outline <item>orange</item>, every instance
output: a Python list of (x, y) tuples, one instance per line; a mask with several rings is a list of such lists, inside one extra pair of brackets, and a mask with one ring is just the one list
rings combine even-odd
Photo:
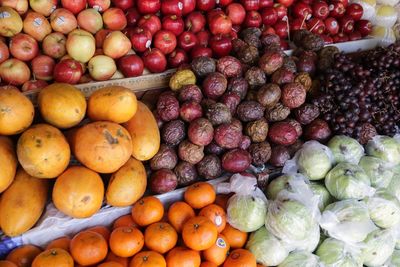
[(143, 227), (159, 221), (163, 218), (164, 213), (164, 209), (163, 205), (159, 199), (153, 196), (149, 196), (141, 199), (134, 204), (132, 208), (132, 217), (134, 222)]
[(234, 194), (217, 194), (216, 197), (214, 204), (218, 205), (219, 206), (225, 210), (227, 209), (227, 205), (229, 198)]
[(113, 228), (114, 229), (122, 226), (137, 227), (138, 225), (134, 222), (131, 214), (127, 214), (127, 215), (122, 216), (118, 218), (118, 219), (114, 221)]
[(208, 262), (202, 262), (200, 266), (201, 267), (218, 267), (218, 265), (214, 264), (216, 263)]
[(248, 234), (237, 229), (233, 227), (227, 223), (224, 230), (223, 229), (222, 233), (226, 238), (231, 248), (235, 249), (238, 248), (242, 248), (245, 244), (247, 242)]
[(257, 264), (257, 267), (266, 267), (266, 266), (261, 264)]
[(185, 245), (191, 249), (198, 251), (205, 250), (213, 246), (217, 239), (218, 233), (217, 228), (207, 217), (201, 216), (197, 216), (187, 220), (183, 227), (182, 233), (182, 237)]
[(257, 267), (256, 259), (254, 255), (250, 252), (248, 250), (242, 249), (236, 249), (231, 252), (226, 260), (223, 265), (223, 267)]
[(124, 267), (128, 267), (129, 263), (129, 258), (121, 257), (117, 256), (111, 251), (109, 251), (105, 261), (107, 262), (111, 262), (110, 261), (119, 263)]
[(213, 246), (203, 251), (203, 258), (208, 261), (214, 263), (218, 266), (223, 264), (227, 257), (228, 253), (230, 249), (230, 246), (227, 241), (226, 237), (220, 234), (217, 239)]
[(31, 267), (31, 265), (35, 257), (43, 251), (39, 248), (35, 246), (31, 245), (24, 245), (22, 246), (17, 248), (11, 251), (6, 258), (7, 261), (10, 261), (14, 263), (19, 267)]
[(108, 250), (107, 242), (101, 234), (95, 232), (89, 231), (84, 231), (75, 235), (71, 241), (70, 246), (70, 251), (72, 256), (77, 263), (81, 265), (91, 265), (99, 263), (106, 258)]
[(144, 237), (141, 231), (134, 227), (120, 227), (113, 230), (111, 234), (109, 243), (111, 251), (117, 256), (122, 257), (131, 257), (137, 253), (143, 248), (144, 244)]
[(178, 235), (174, 228), (168, 223), (164, 222), (159, 222), (152, 224), (146, 228), (144, 236), (145, 242), (146, 247), (152, 250), (163, 254), (167, 252), (173, 248), (176, 244), (178, 239)]
[(53, 248), (58, 248), (66, 250), (68, 252), (69, 252), (69, 248), (71, 239), (68, 237), (62, 237), (57, 239), (56, 239), (52, 241), (47, 245), (46, 250)]
[(135, 255), (130, 263), (129, 267), (166, 267), (166, 261), (162, 255), (156, 252), (152, 251), (144, 251)]
[(57, 248), (54, 248), (46, 250), (38, 255), (34, 260), (32, 264), (32, 267), (74, 267), (74, 261), (70, 254), (66, 251), (63, 249)]
[(200, 216), (204, 216), (210, 219), (216, 226), (219, 233), (222, 232), (226, 225), (226, 213), (223, 208), (215, 204), (211, 204), (207, 206), (200, 210), (199, 214)]
[(117, 262), (112, 261), (108, 261), (106, 262), (105, 262), (99, 265), (96, 266), (98, 267), (123, 267), (123, 265)]
[(98, 233), (103, 236), (106, 241), (108, 242), (110, 235), (110, 231), (107, 227), (103, 226), (94, 226), (96, 227), (92, 227), (85, 230), (88, 231), (92, 231)]
[(176, 247), (170, 251), (167, 255), (166, 259), (167, 265), (169, 267), (200, 267), (201, 261), (200, 253), (196, 251), (187, 248), (181, 247)]
[(198, 182), (188, 187), (184, 194), (184, 199), (189, 205), (195, 209), (200, 209), (214, 202), (216, 197), (216, 193), (213, 186), (210, 184), (206, 182)]
[(1, 260), (0, 263), (0, 267), (18, 267), (15, 263), (11, 262), (12, 261)]
[(171, 205), (169, 209), (167, 214), (168, 220), (178, 233), (181, 233), (184, 222), (190, 218), (194, 217), (195, 213), (192, 207), (187, 204), (187, 203), (180, 201), (181, 202), (176, 202)]

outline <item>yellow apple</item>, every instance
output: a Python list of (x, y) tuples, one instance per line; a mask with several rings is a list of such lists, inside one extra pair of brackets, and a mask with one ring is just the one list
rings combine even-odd
[(10, 7), (14, 9), (21, 15), (25, 13), (28, 9), (29, 5), (28, 4), (28, 0), (0, 0), (0, 6), (5, 6)]
[(114, 31), (109, 34), (106, 37), (103, 43), (103, 50), (104, 54), (111, 57), (115, 59), (123, 56), (127, 54), (131, 48), (131, 43), (128, 37), (120, 31)]
[(96, 9), (90, 8), (82, 11), (78, 14), (77, 19), (79, 27), (94, 34), (98, 31), (103, 28), (103, 20), (101, 15)]
[(37, 12), (47, 17), (48, 16), (56, 9), (57, 5), (57, 0), (29, 0), (29, 4), (31, 8), (32, 9)]
[(99, 55), (94, 57), (89, 61), (88, 65), (88, 69), (90, 74), (93, 79), (100, 81), (108, 80), (113, 76), (117, 69), (115, 62), (112, 58), (104, 55)]
[(52, 29), (50, 24), (46, 18), (41, 14), (36, 12), (30, 11), (29, 11), (26, 16), (23, 22), (23, 31), (27, 34), (28, 34), (37, 40), (41, 42), (46, 36), (52, 32)]
[(63, 8), (58, 8), (60, 9), (57, 9), (51, 14), (50, 19), (51, 26), (54, 31), (64, 33), (62, 34), (67, 34), (71, 32), (73, 30), (77, 28), (77, 21), (73, 13), (68, 10)]
[(66, 45), (67, 53), (74, 59), (83, 63), (88, 62), (93, 56), (96, 50), (95, 39), (92, 34), (84, 30), (76, 29), (68, 34)]
[(3, 7), (0, 7), (0, 35), (6, 37), (12, 37), (21, 32), (23, 27), (23, 23), (21, 18), (20, 16), (13, 8), (5, 6), (1, 6)]

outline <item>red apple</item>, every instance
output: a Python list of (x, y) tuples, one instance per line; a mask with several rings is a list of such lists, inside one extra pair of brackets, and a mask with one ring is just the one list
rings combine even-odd
[(103, 12), (110, 8), (111, 3), (110, 0), (87, 0), (88, 4), (88, 6), (97, 10), (100, 12)]
[(215, 8), (216, 4), (216, 0), (197, 0), (196, 2), (196, 6), (198, 10), (208, 12), (206, 11), (210, 11)]
[(108, 29), (115, 30), (123, 30), (127, 25), (127, 20), (123, 11), (119, 8), (109, 8), (102, 14), (104, 24)]
[(203, 30), (199, 32), (196, 35), (198, 41), (198, 45), (207, 47), (210, 39), (211, 33), (207, 30)]
[(295, 0), (278, 0), (278, 3), (284, 5), (282, 6), (288, 7), (292, 5), (294, 1)]
[(190, 56), (191, 54), (191, 59), (204, 56), (205, 57), (210, 57), (211, 59), (213, 52), (212, 54), (212, 49), (208, 47), (199, 46), (195, 46), (191, 51)]
[(81, 11), (86, 8), (86, 0), (61, 0), (61, 4), (64, 8), (68, 10), (74, 14), (78, 14)]
[(10, 54), (14, 57), (20, 60), (25, 61), (29, 61), (31, 60), (38, 55), (39, 51), (39, 47), (37, 42), (34, 38), (29, 35), (21, 33), (18, 34), (11, 38), (9, 45)]
[(0, 64), (9, 58), (10, 54), (9, 55), (9, 50), (6, 44), (2, 41), (0, 41)]
[(112, 32), (111, 30), (107, 29), (100, 29), (95, 35), (96, 48), (102, 48), (103, 46), (104, 41), (107, 35)]
[(266, 28), (265, 26), (262, 32), (262, 36), (264, 36), (268, 34), (274, 34), (276, 33), (274, 28), (271, 26), (267, 26)]
[(348, 0), (335, 0), (341, 2), (343, 4), (344, 8), (347, 8), (348, 4)]
[(261, 27), (262, 22), (262, 18), (260, 13), (256, 11), (248, 11), (245, 18), (244, 25), (246, 27), (254, 27), (258, 28)]
[(52, 29), (50, 24), (46, 18), (41, 14), (36, 12), (30, 11), (26, 14), (24, 21), (23, 22), (23, 31), (34, 38), (38, 41), (43, 41), (44, 37), (51, 33)]
[(323, 34), (321, 35), (320, 35), (323, 40), (324, 40), (324, 44), (326, 45), (334, 43), (333, 42), (333, 38), (330, 36)]
[(325, 22), (326, 33), (332, 35), (336, 35), (339, 31), (339, 24), (336, 19), (332, 17), (328, 17), (325, 21), (324, 24)]
[(66, 59), (61, 61), (55, 65), (53, 75), (56, 82), (60, 82), (64, 83), (75, 84), (79, 81), (83, 73), (82, 67), (80, 63), (78, 61), (71, 59)]
[(214, 18), (216, 16), (225, 15), (224, 11), (222, 9), (218, 8), (217, 8), (215, 9), (214, 9), (209, 12), (208, 11), (206, 15), (207, 21), (207, 23), (210, 23), (212, 18)]
[(145, 15), (139, 20), (138, 25), (139, 27), (146, 28), (150, 31), (151, 35), (154, 35), (157, 31), (161, 30), (162, 27), (160, 19), (155, 15)]
[(150, 31), (146, 28), (137, 27), (133, 29), (133, 31), (130, 36), (132, 47), (135, 51), (142, 52), (146, 51), (151, 46), (152, 40), (152, 35)]
[(339, 18), (343, 16), (344, 15), (346, 10), (345, 7), (342, 2), (341, 2), (337, 0), (333, 2), (329, 5), (330, 14), (329, 15), (335, 18)]
[(302, 29), (307, 29), (306, 24), (304, 19), (296, 18), (290, 21), (290, 30), (293, 31), (294, 31)]
[(48, 85), (48, 83), (46, 81), (42, 80), (31, 80), (26, 82), (22, 85), (21, 90), (23, 92), (31, 91), (35, 90), (39, 90), (42, 89)]
[(182, 16), (183, 4), (180, 0), (165, 0), (161, 1), (161, 13), (164, 15), (171, 15)]
[(274, 7), (275, 11), (276, 10), (278, 18), (278, 20), (281, 20), (285, 18), (286, 16), (287, 18), (287, 7), (282, 4), (275, 4)]
[(64, 33), (62, 34), (67, 34), (73, 30), (77, 28), (77, 21), (74, 15), (68, 10), (64, 8), (60, 8), (56, 10), (51, 14), (50, 18), (50, 22), (51, 26), (54, 31)]
[(176, 68), (180, 66), (189, 62), (189, 59), (186, 52), (182, 49), (178, 48), (176, 50), (171, 53), (168, 57), (168, 65), (172, 68)]
[(232, 23), (229, 17), (225, 15), (219, 15), (212, 18), (211, 21), (208, 26), (209, 26), (211, 33), (215, 35), (220, 34), (227, 34), (231, 32), (232, 28)]
[(196, 7), (196, 0), (181, 0), (182, 4), (183, 2), (183, 7), (182, 14), (185, 15), (186, 15), (194, 11)]
[(89, 75), (91, 74), (84, 74), (78, 82), (78, 84), (82, 84), (86, 83), (93, 82), (93, 78)]
[(195, 11), (187, 15), (185, 21), (185, 25), (186, 29), (196, 33), (200, 31), (205, 27), (206, 23), (206, 19), (204, 15), (200, 12), (199, 11)]
[(197, 45), (198, 45), (198, 41), (196, 35), (192, 32), (188, 31), (184, 31), (178, 38), (178, 46), (184, 50), (186, 51), (190, 51), (191, 49)]
[(148, 50), (144, 53), (142, 58), (143, 58), (144, 65), (150, 72), (155, 73), (159, 73), (165, 71), (167, 66), (167, 60), (165, 56), (159, 49), (155, 48), (154, 49)]
[(42, 48), (44, 53), (49, 56), (55, 58), (55, 59), (63, 57), (66, 53), (66, 41), (67, 39), (62, 33), (54, 32), (52, 33), (51, 33), (45, 37), (42, 43)]
[(227, 16), (231, 19), (233, 25), (240, 25), (244, 22), (246, 15), (246, 11), (244, 7), (239, 3), (232, 3), (227, 6), (226, 11)]
[(119, 58), (127, 54), (131, 48), (131, 43), (129, 38), (124, 34), (120, 31), (114, 31), (109, 34), (106, 37), (103, 43), (103, 51), (104, 55), (106, 55), (114, 59)]
[(154, 39), (154, 47), (159, 49), (162, 53), (166, 55), (174, 51), (176, 47), (177, 43), (176, 37), (175, 36), (171, 31), (165, 30), (160, 30), (155, 34)]
[(97, 33), (97, 32), (103, 28), (103, 22), (101, 14), (95, 9), (91, 8), (82, 11), (78, 14), (77, 19), (78, 24), (80, 28), (85, 30), (93, 34)]
[(261, 12), (262, 23), (266, 26), (271, 26), (275, 24), (278, 20), (278, 15), (276, 9), (272, 7), (266, 7), (268, 8), (264, 8)]
[(247, 12), (248, 11), (255, 11), (259, 10), (260, 6), (260, 1), (258, 0), (241, 0), (242, 5), (243, 5)]
[(54, 59), (49, 56), (45, 55), (40, 55), (36, 57), (31, 61), (32, 73), (35, 79), (50, 81), (53, 77), (53, 71), (55, 64), (56, 64)]
[(125, 10), (129, 10), (128, 9), (133, 7), (134, 5), (134, 0), (112, 0), (112, 4), (116, 7), (121, 9), (125, 11)]
[(281, 39), (280, 42), (280, 47), (284, 50), (288, 50), (289, 48), (289, 43), (285, 40)]
[(363, 7), (359, 4), (355, 3), (351, 3), (353, 4), (348, 5), (346, 9), (346, 15), (347, 15), (353, 18), (354, 21), (356, 21), (360, 20), (363, 14)]
[(12, 58), (7, 60), (0, 64), (0, 77), (2, 81), (3, 82), (9, 85), (13, 85), (18, 86), (23, 84), (30, 79), (30, 70), (26, 63), (22, 61), (15, 58)]
[(117, 71), (117, 67), (114, 60), (111, 58), (107, 56), (103, 55), (98, 55), (91, 58), (88, 63), (88, 68), (90, 76), (95, 80), (99, 81), (103, 81), (111, 79)]
[(273, 7), (274, 3), (274, 1), (272, 0), (260, 0), (259, 3), (259, 8), (261, 9), (267, 7)]
[(354, 28), (354, 22), (353, 18), (347, 15), (345, 15), (339, 19), (339, 24), (341, 28), (344, 33), (349, 33), (353, 32)]
[(134, 54), (130, 54), (132, 55), (127, 55), (123, 57), (118, 60), (118, 69), (122, 72), (125, 77), (135, 77), (139, 76), (143, 74), (144, 66), (142, 59), (138, 56)]
[(311, 18), (312, 14), (312, 8), (307, 4), (301, 1), (299, 2), (297, 2), (293, 7), (292, 13), (296, 18), (305, 19), (307, 20)]
[(372, 23), (370, 21), (366, 20), (358, 20), (360, 21), (356, 21), (355, 25), (355, 29), (359, 32), (360, 32), (363, 37), (369, 35), (371, 33), (372, 29)]
[(30, 7), (31, 9), (47, 17), (48, 16), (57, 8), (57, 0), (31, 0), (29, 1)]
[(163, 17), (162, 22), (162, 29), (170, 31), (176, 36), (179, 36), (184, 30), (184, 22), (182, 18), (175, 15), (173, 15), (169, 16)]
[(288, 36), (289, 26), (287, 22), (288, 21), (279, 21), (273, 26), (275, 30), (275, 34), (279, 36), (282, 39), (286, 39)]
[(309, 30), (310, 31), (317, 34), (323, 34), (325, 31), (325, 27), (326, 27), (324, 23), (321, 19), (315, 18), (311, 18), (307, 23), (307, 27)]
[(125, 15), (127, 20), (127, 25), (128, 27), (132, 27), (136, 26), (141, 16), (137, 9), (135, 8), (130, 8), (126, 11)]
[(3, 0), (1, 1), (0, 2), (0, 6), (7, 7), (11, 7), (21, 15), (26, 13), (29, 7), (28, 0)]
[(312, 6), (313, 13), (312, 13), (315, 18), (322, 19), (322, 20), (326, 19), (329, 15), (329, 7), (327, 3), (324, 1), (320, 0), (315, 2), (314, 2)]
[(348, 35), (344, 33), (339, 33), (336, 35), (332, 36), (334, 43), (347, 42), (349, 39)]
[(362, 39), (362, 37), (361, 33), (357, 31), (354, 31), (348, 34), (349, 38), (349, 41), (354, 41)]
[(141, 1), (137, 1), (136, 4), (138, 9), (141, 14), (152, 14), (156, 13), (160, 10), (161, 6), (161, 1), (159, 0), (139, 0)]
[(210, 40), (210, 48), (212, 49), (214, 56), (216, 56), (218, 58), (229, 55), (232, 49), (232, 42), (230, 38), (225, 36), (219, 35), (217, 36), (213, 36)]

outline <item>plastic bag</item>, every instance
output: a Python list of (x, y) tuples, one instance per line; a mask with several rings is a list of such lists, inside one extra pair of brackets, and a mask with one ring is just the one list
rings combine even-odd
[(369, 156), (365, 156), (361, 158), (359, 165), (366, 173), (369, 177), (371, 182), (371, 186), (375, 188), (387, 188), (390, 183), (393, 176), (393, 172), (389, 164), (388, 164), (384, 161), (378, 158)]
[(400, 250), (394, 250), (394, 251), (391, 256), (388, 260), (383, 266), (386, 267), (399, 267), (400, 265)]
[(377, 191), (377, 192), (374, 196), (366, 198), (364, 201), (368, 208), (371, 219), (378, 227), (385, 228), (390, 228), (400, 223), (400, 203), (395, 196), (393, 196), (383, 189), (382, 189)]
[(400, 136), (391, 137), (387, 136), (377, 135), (371, 140), (367, 143), (366, 150), (368, 155), (376, 157), (381, 159), (389, 164), (389, 166), (394, 166), (400, 164)]
[(367, 205), (363, 202), (354, 199), (350, 199), (333, 203), (327, 206), (321, 217), (320, 224), (321, 228), (331, 237), (345, 242), (351, 244), (355, 244), (364, 240), (368, 234), (377, 228), (370, 218)]
[(307, 185), (309, 183), (308, 178), (307, 178), (303, 175), (299, 173), (286, 173), (288, 174), (281, 175), (273, 180), (268, 184), (267, 191), (267, 196), (269, 200), (275, 200), (280, 192), (283, 190), (286, 190), (292, 193), (295, 189), (292, 188), (292, 183), (291, 185), (290, 180), (295, 179), (301, 179), (306, 182)]
[(374, 21), (375, 17), (375, 13), (376, 1), (374, 0), (354, 0), (350, 2), (352, 3), (356, 3), (360, 4), (363, 8), (363, 14), (361, 19), (372, 21)]
[(373, 25), (378, 26), (390, 28), (393, 27), (397, 20), (398, 16), (396, 9), (392, 6), (388, 5), (380, 5), (376, 7), (376, 15), (374, 20), (372, 21)]
[(267, 209), (267, 199), (261, 190), (257, 186), (257, 182), (256, 178), (240, 175), (242, 174), (234, 174), (231, 178), (229, 183), (222, 183), (217, 186), (217, 192), (220, 193), (227, 194), (232, 192), (236, 193), (228, 200), (227, 209), (227, 222), (234, 227), (244, 232), (252, 232), (257, 230), (264, 225)]
[(359, 246), (349, 244), (337, 239), (331, 238), (326, 238), (322, 243), (317, 250), (316, 255), (319, 256), (321, 262), (327, 267), (362, 267), (363, 265), (362, 253)]
[(350, 137), (342, 135), (337, 135), (330, 140), (327, 145), (331, 150), (334, 156), (336, 163), (345, 162), (354, 164), (358, 164), (361, 158), (364, 154), (364, 149), (362, 145), (358, 143), (358, 141)]
[(392, 29), (395, 35), (396, 40), (400, 40), (400, 24), (398, 21), (393, 27)]
[(334, 198), (332, 196), (323, 184), (319, 184), (319, 183), (314, 182), (310, 184), (310, 187), (314, 194), (314, 195), (318, 196), (319, 200), (319, 202), (318, 206), (321, 212), (322, 211), (323, 211), (327, 205), (332, 204), (330, 203), (334, 202)]
[(393, 168), (393, 175), (391, 181), (389, 185), (386, 189), (387, 192), (394, 196), (400, 201), (400, 165)]
[(334, 161), (334, 157), (332, 153), (328, 147), (323, 145), (316, 141), (309, 141), (304, 143), (301, 149), (297, 151), (293, 159), (286, 161), (282, 171), (284, 173), (294, 173), (299, 172), (305, 175), (311, 180), (319, 180), (324, 178), (325, 176), (333, 166)]
[(294, 251), (288, 254), (290, 255), (277, 267), (323, 267), (323, 264), (319, 261), (319, 257), (314, 254), (311, 253), (306, 251)]
[(370, 35), (371, 37), (379, 39), (379, 45), (383, 47), (386, 47), (392, 44), (396, 41), (396, 37), (394, 32), (392, 28), (378, 26), (374, 26), (372, 31)]
[(369, 267), (373, 267), (382, 266), (390, 257), (394, 251), (396, 242), (396, 229), (377, 229), (369, 234), (364, 241), (364, 246), (362, 250), (364, 265)]
[(399, 0), (377, 0), (377, 4), (382, 5), (386, 5), (394, 7), (399, 3)]

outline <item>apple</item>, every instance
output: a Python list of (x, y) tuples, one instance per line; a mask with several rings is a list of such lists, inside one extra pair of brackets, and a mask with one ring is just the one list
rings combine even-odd
[(21, 15), (25, 14), (27, 11), (29, 6), (28, 1), (29, 0), (4, 0), (0, 1), (0, 6), (9, 7), (13, 8), (16, 11)]
[(307, 29), (306, 24), (304, 19), (296, 18), (290, 21), (290, 31), (294, 31), (302, 29)]
[(160, 30), (161, 30), (162, 27), (160, 19), (155, 15), (145, 15), (139, 20), (138, 25), (139, 27), (146, 28), (150, 31), (151, 35), (153, 35)]
[(287, 18), (287, 7), (281, 4), (275, 4), (274, 7), (275, 11), (276, 10), (278, 18), (278, 20), (281, 20), (285, 18), (286, 16)]
[(57, 4), (58, 0), (29, 0), (29, 4), (31, 9), (47, 17), (57, 8)]
[(254, 27), (258, 28), (261, 27), (262, 23), (262, 18), (260, 13), (256, 11), (249, 11), (248, 13), (247, 11), (246, 17), (244, 22), (244, 26), (247, 27)]
[(342, 3), (345, 9), (346, 7), (347, 9), (348, 4), (348, 0), (336, 0), (334, 1), (338, 1)]
[(310, 5), (301, 1), (299, 2), (298, 2), (293, 6), (292, 13), (296, 18), (304, 19), (307, 20), (311, 18), (312, 14), (312, 9)]
[(193, 59), (199, 57), (209, 57), (211, 58), (213, 53), (211, 48), (207, 47), (205, 47), (197, 45), (192, 49), (190, 55), (192, 60)]
[(100, 13), (105, 11), (109, 9), (111, 4), (110, 0), (87, 0), (88, 4), (89, 7), (98, 10)]
[(164, 15), (171, 15), (182, 16), (183, 4), (180, 0), (165, 0), (161, 1), (161, 13)]
[(67, 39), (62, 33), (54, 32), (48, 35), (43, 39), (42, 46), (43, 52), (47, 55), (56, 59), (63, 57), (66, 53), (66, 43)]
[(141, 16), (137, 9), (133, 7), (128, 9), (125, 14), (127, 21), (127, 25), (128, 27), (132, 27), (136, 26)]
[(189, 61), (189, 59), (187, 54), (184, 49), (178, 48), (176, 50), (171, 53), (168, 57), (168, 65), (172, 68), (176, 68), (182, 65), (183, 64), (187, 64)]
[(350, 16), (355, 21), (356, 21), (360, 20), (363, 14), (363, 7), (359, 4), (355, 3), (351, 3), (353, 4), (348, 5), (346, 9), (346, 15)]
[(162, 29), (170, 31), (176, 36), (179, 36), (184, 30), (184, 22), (182, 18), (175, 15), (173, 15), (169, 16), (163, 17), (162, 22)]
[(339, 31), (339, 24), (336, 19), (332, 17), (328, 17), (324, 22), (326, 30), (326, 33), (332, 35), (336, 35)]
[(88, 63), (88, 69), (91, 77), (95, 80), (99, 81), (103, 81), (108, 80), (113, 76), (117, 69), (115, 62), (112, 58), (104, 55), (99, 55), (90, 59)]
[(182, 0), (180, 1), (184, 4), (183, 5), (182, 13), (184, 16), (194, 11), (196, 7), (196, 0)]
[(261, 9), (267, 7), (273, 7), (274, 3), (274, 1), (272, 0), (260, 0), (259, 3), (260, 10)]
[(199, 32), (199, 31), (203, 30), (206, 24), (206, 19), (204, 15), (200, 12), (199, 11), (195, 11), (187, 15), (185, 21), (185, 25), (186, 29), (195, 33)]
[(355, 22), (355, 28), (363, 37), (369, 35), (372, 31), (372, 23), (370, 21), (366, 20), (360, 20)]
[(154, 47), (159, 49), (160, 51), (166, 55), (174, 51), (176, 47), (177, 43), (176, 37), (175, 36), (171, 31), (165, 30), (160, 30), (155, 34), (154, 39)]
[(155, 73), (159, 73), (165, 71), (167, 66), (167, 60), (165, 56), (159, 49), (155, 48), (154, 49), (148, 50), (144, 53), (142, 58), (143, 58), (144, 65), (150, 72)]
[(262, 23), (266, 26), (271, 26), (275, 24), (278, 20), (278, 14), (275, 8), (271, 7), (266, 7), (268, 8), (264, 8), (261, 12)]
[(91, 74), (84, 74), (84, 76), (83, 74), (78, 82), (78, 84), (81, 84), (93, 82), (93, 78), (89, 75)]
[(35, 90), (39, 90), (42, 89), (48, 85), (48, 83), (46, 81), (42, 80), (31, 80), (26, 82), (22, 85), (21, 90), (23, 92), (31, 91)]
[(216, 9), (214, 9), (209, 12), (206, 13), (207, 24), (208, 23), (210, 23), (212, 18), (217, 17), (215, 16), (225, 15), (224, 11), (222, 9), (218, 8)]
[(133, 7), (134, 5), (134, 0), (112, 0), (112, 4), (116, 7), (121, 9), (125, 11), (125, 10), (129, 10), (128, 9)]
[(100, 29), (95, 35), (96, 48), (102, 48), (103, 46), (104, 41), (107, 35), (112, 32), (111, 30), (107, 29)]
[[(60, 58), (59, 62), (61, 62), (61, 61), (69, 59), (69, 60), (73, 60), (75, 61), (71, 56), (67, 54), (68, 55), (66, 55), (61, 58)], [(76, 61), (81, 65), (82, 69), (82, 73), (85, 73), (86, 71), (86, 64), (81, 62)]]
[(27, 34), (31, 36), (35, 39), (40, 42), (49, 34), (52, 32), (52, 28), (50, 24), (46, 18), (41, 14), (36, 12), (30, 11), (29, 11), (25, 17), (23, 23), (23, 31)]
[(346, 42), (349, 41), (349, 38), (347, 34), (343, 33), (339, 33), (336, 35), (332, 36), (334, 43)]
[(312, 18), (307, 22), (307, 26), (309, 30), (310, 31), (316, 34), (323, 34), (325, 31), (326, 27), (324, 23), (321, 19), (316, 18)]
[(9, 50), (6, 44), (2, 41), (0, 41), (0, 64), (9, 58), (10, 54), (9, 55)]
[(119, 8), (109, 8), (104, 12), (102, 16), (103, 18), (104, 24), (108, 29), (115, 30), (123, 30), (127, 25), (127, 20), (123, 11)]
[(228, 36), (216, 35), (218, 36), (213, 36), (210, 40), (210, 48), (212, 49), (214, 56), (216, 56), (218, 58), (223, 57), (229, 55), (232, 49), (232, 43), (231, 38), (227, 37)]
[(260, 1), (258, 0), (241, 0), (241, 2), (244, 7), (246, 11), (257, 11), (260, 7)]
[(32, 73), (34, 78), (36, 79), (50, 81), (53, 77), (53, 70), (55, 65), (55, 61), (52, 57), (45, 55), (40, 55), (36, 57), (31, 61)]
[(326, 45), (334, 43), (333, 42), (333, 38), (330, 36), (323, 34), (321, 35), (320, 35), (323, 40), (324, 40), (324, 44)]
[(21, 32), (23, 28), (23, 22), (19, 14), (13, 9), (11, 7), (1, 6), (0, 9), (0, 15), (1, 13), (0, 20), (0, 35), (4, 37), (12, 37)]
[(30, 74), (31, 76), (30, 70), (26, 63), (20, 60), (15, 58), (10, 58), (12, 59), (7, 59), (7, 60), (0, 64), (0, 77), (2, 81), (9, 85), (13, 85), (18, 86), (23, 84), (30, 79)]
[(198, 41), (198, 45), (207, 47), (210, 39), (211, 33), (207, 30), (203, 30), (199, 32), (196, 35)]
[(227, 6), (233, 2), (233, 0), (219, 0), (217, 4), (220, 6), (224, 7)]
[(66, 48), (68, 53), (73, 59), (83, 63), (87, 62), (91, 59), (95, 52), (96, 47), (95, 43), (95, 39), (92, 34), (84, 30), (77, 29), (68, 34), (66, 44)]
[(125, 35), (120, 31), (114, 31), (109, 34), (106, 37), (103, 44), (103, 49), (104, 55), (106, 55), (114, 59), (119, 58), (127, 54), (128, 52), (131, 48), (131, 43), (128, 37)]
[(139, 0), (141, 1), (137, 1), (136, 4), (138, 9), (141, 14), (152, 14), (156, 13), (160, 10), (161, 6), (161, 1), (159, 0)]
[(192, 32), (188, 31), (184, 31), (178, 38), (178, 46), (187, 52), (188, 51), (189, 51), (198, 44), (198, 41), (196, 35)]
[(205, 12), (210, 11), (215, 8), (216, 4), (216, 0), (197, 0), (196, 2), (196, 6), (198, 10), (203, 11)]
[(340, 27), (344, 33), (348, 33), (346, 34), (353, 32), (354, 28), (354, 19), (351, 17), (347, 15), (345, 15), (339, 19), (339, 23)]
[(77, 14), (86, 8), (86, 0), (61, 0), (61, 4), (64, 8), (68, 10), (74, 14)]
[(244, 7), (239, 3), (232, 3), (227, 6), (226, 11), (227, 16), (231, 19), (233, 25), (240, 25), (244, 22), (246, 15), (246, 11)]
[(39, 47), (37, 42), (34, 38), (29, 35), (22, 33), (20, 33), (11, 38), (9, 45), (9, 50), (11, 55), (16, 58), (23, 61), (29, 61), (31, 60), (38, 55), (39, 51)]
[(361, 33), (357, 31), (354, 31), (348, 34), (349, 38), (349, 41), (354, 41), (362, 39), (362, 37)]
[(219, 15), (212, 18), (211, 21), (208, 26), (209, 26), (211, 33), (215, 35), (220, 34), (227, 34), (231, 32), (232, 28), (232, 22), (230, 18), (228, 16), (224, 15)]
[(335, 18), (337, 18), (342, 17), (345, 13), (346, 10), (345, 7), (342, 2), (335, 0), (337, 1), (332, 2), (329, 6), (330, 13), (329, 15)]
[(71, 59), (64, 59), (55, 65), (53, 73), (54, 80), (57, 82), (63, 83), (74, 84), (78, 83), (78, 82), (83, 74), (83, 70), (81, 65), (78, 61)]
[(117, 69), (113, 75), (110, 79), (110, 80), (121, 79), (125, 78), (125, 77), (122, 72), (121, 72)]
[(123, 57), (118, 60), (118, 69), (122, 72), (125, 77), (135, 77), (140, 76), (143, 74), (144, 66), (143, 60), (138, 56), (133, 54), (131, 55), (127, 55)]
[(62, 34), (67, 34), (73, 30), (77, 28), (77, 21), (74, 15), (68, 10), (63, 8), (58, 8), (60, 9), (56, 9), (51, 15), (50, 18), (50, 22), (51, 26), (54, 31), (64, 33)]
[(329, 7), (327, 3), (324, 1), (320, 0), (315, 2), (314, 2), (312, 6), (313, 13), (312, 13), (315, 18), (322, 19), (322, 20), (326, 19), (329, 15)]
[(275, 34), (279, 36), (282, 39), (286, 39), (288, 36), (289, 29), (289, 25), (288, 25), (287, 21), (278, 21), (278, 22), (274, 24)]
[(292, 5), (294, 1), (295, 0), (278, 0), (278, 3), (286, 7), (286, 8)]
[(101, 15), (96, 9), (90, 8), (82, 11), (78, 14), (77, 18), (77, 22), (80, 28), (94, 34), (96, 33), (103, 28), (103, 20)]
[(262, 32), (262, 36), (264, 36), (270, 34), (274, 34), (276, 33), (274, 28), (272, 26), (268, 26), (264, 28)]
[(134, 28), (130, 36), (130, 39), (133, 50), (139, 52), (143, 52), (150, 48), (152, 41), (152, 35), (150, 31), (146, 28), (145, 28), (138, 27)]

